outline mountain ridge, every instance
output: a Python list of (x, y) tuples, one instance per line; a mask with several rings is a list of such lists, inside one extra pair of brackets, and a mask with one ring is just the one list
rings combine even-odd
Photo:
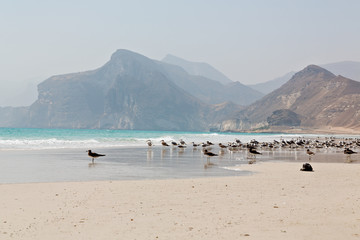
[[(282, 110), (288, 110), (294, 113), (299, 117), (300, 127), (344, 127), (360, 129), (360, 83), (350, 79), (335, 75), (327, 70), (315, 65), (309, 65), (301, 71), (297, 73), (286, 83), (281, 87), (236, 114), (232, 119), (227, 119), (216, 126), (222, 131), (239, 131), (271, 128), (267, 120), (272, 117), (275, 111)], [(286, 126), (290, 128), (295, 126)]]
[(203, 76), (210, 79), (217, 81), (223, 84), (227, 84), (232, 82), (232, 80), (230, 79), (222, 73), (210, 65), (206, 63), (200, 62), (192, 62), (175, 56), (170, 54), (168, 54), (160, 61), (164, 62), (182, 67), (185, 71), (192, 75), (199, 76)]

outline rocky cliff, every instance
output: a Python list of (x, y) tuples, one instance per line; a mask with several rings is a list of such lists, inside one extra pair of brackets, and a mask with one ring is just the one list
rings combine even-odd
[(85, 72), (51, 77), (38, 86), (39, 95), (38, 100), (29, 107), (29, 125), (35, 127), (62, 128), (93, 128), (126, 129), (169, 130), (204, 130), (206, 126), (204, 115), (210, 107), (186, 92), (170, 80), (155, 61), (138, 54), (125, 50), (119, 50), (112, 55), (111, 60), (102, 67), (96, 70)]

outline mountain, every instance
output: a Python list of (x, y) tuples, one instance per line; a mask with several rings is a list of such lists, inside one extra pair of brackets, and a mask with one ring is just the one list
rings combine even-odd
[[(341, 75), (345, 77), (356, 81), (360, 81), (360, 62), (350, 61), (344, 61), (342, 62), (338, 62), (326, 64), (318, 65), (321, 67), (335, 74), (336, 75)], [(280, 87), (289, 80), (291, 79), (295, 72), (294, 73), (293, 71), (288, 73), (281, 77), (265, 82), (256, 84), (248, 85), (247, 86), (264, 94), (267, 94)]]
[(191, 75), (200, 76), (202, 76), (219, 82), (223, 84), (227, 84), (232, 82), (232, 80), (231, 80), (222, 73), (210, 65), (206, 63), (191, 62), (169, 54), (162, 59), (162, 63), (163, 62), (179, 66), (185, 70), (185, 71)]
[(354, 79), (352, 80), (360, 81), (360, 62), (348, 61), (342, 61), (344, 62), (339, 62), (327, 64), (319, 65), (322, 67), (337, 75), (341, 75), (347, 78)]
[[(227, 95), (218, 90), (214, 93), (208, 85), (214, 88), (225, 88), (221, 83), (203, 77), (191, 76), (179, 67), (153, 60), (139, 54), (126, 50), (118, 50), (112, 55), (110, 60), (103, 66), (97, 69), (84, 72), (53, 76), (38, 85), (38, 98), (30, 107), (0, 108), (0, 127), (67, 128), (91, 128), (154, 130), (189, 130), (204, 131), (208, 129), (208, 123), (214, 119), (221, 120), (225, 114), (242, 109), (239, 105), (230, 102), (211, 106), (193, 95), (195, 89), (198, 95), (203, 94), (203, 98), (216, 99), (216, 94)], [(192, 89), (193, 93), (188, 93), (185, 89)]]
[(206, 103), (211, 104), (218, 104), (230, 101), (237, 104), (242, 105), (248, 105), (254, 102), (265, 95), (239, 82), (230, 82), (226, 84), (222, 84), (221, 82), (206, 77), (201, 75), (192, 75), (187, 72), (180, 66), (168, 63), (162, 61), (157, 63), (162, 67), (162, 71), (165, 73), (168, 78), (187, 92), (198, 98)]
[(239, 131), (254, 129), (262, 129), (281, 125), (285, 127), (325, 128), (338, 127), (356, 129), (360, 129), (360, 83), (341, 76), (337, 76), (323, 68), (313, 65), (309, 66), (297, 73), (286, 83), (281, 87), (267, 95), (260, 100), (249, 106), (245, 109), (237, 113), (232, 117), (217, 124), (211, 127), (224, 131), (234, 130)]
[(264, 94), (267, 94), (277, 89), (287, 82), (287, 81), (291, 79), (291, 77), (296, 73), (294, 72), (293, 71), (288, 73), (283, 76), (279, 77), (269, 81), (261, 83), (251, 85), (247, 85), (247, 86)]
[(92, 71), (56, 76), (50, 78), (38, 85), (39, 99), (29, 107), (29, 126), (36, 127), (59, 128), (91, 128), (165, 130), (194, 130), (205, 129), (203, 114), (210, 107), (186, 92), (166, 77), (156, 62), (139, 54), (125, 50), (118, 50), (111, 57), (110, 61), (100, 68)]

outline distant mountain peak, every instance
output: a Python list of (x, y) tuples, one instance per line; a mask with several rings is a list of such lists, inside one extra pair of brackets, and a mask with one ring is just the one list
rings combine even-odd
[(227, 84), (232, 82), (232, 80), (227, 77), (222, 73), (210, 65), (206, 63), (202, 62), (194, 62), (188, 61), (170, 54), (167, 54), (161, 61), (170, 64), (179, 66), (185, 70), (188, 74), (198, 76), (202, 76), (219, 82), (223, 84)]
[(150, 60), (152, 60), (147, 57), (138, 53), (129, 50), (123, 49), (119, 49), (115, 51), (111, 56), (110, 62), (120, 60), (130, 60), (128, 59), (136, 60), (142, 60), (146, 59), (150, 61)]
[(335, 77), (335, 75), (329, 71), (323, 68), (316, 65), (308, 65), (308, 66), (304, 68), (304, 69), (294, 75), (308, 75), (321, 74), (325, 74), (327, 76), (331, 76)]

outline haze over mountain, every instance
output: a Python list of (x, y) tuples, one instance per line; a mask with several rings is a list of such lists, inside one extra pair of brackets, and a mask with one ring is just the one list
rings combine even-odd
[(275, 90), (280, 87), (284, 84), (289, 80), (290, 80), (295, 73), (296, 72), (292, 71), (282, 76), (266, 82), (256, 84), (248, 85), (247, 86), (252, 88), (264, 94), (267, 94)]
[[(207, 130), (208, 117), (215, 116), (217, 112), (228, 111), (228, 106), (234, 109), (241, 109), (237, 106), (226, 104), (221, 107), (213, 107), (201, 101), (174, 83), (179, 75), (171, 75), (174, 66), (167, 68), (168, 64), (158, 62), (136, 53), (126, 50), (118, 50), (111, 57), (110, 61), (98, 69), (85, 72), (54, 76), (41, 83), (38, 87), (39, 97), (29, 108), (0, 108), (0, 120), (1, 126), (14, 126), (48, 128), (91, 128), (165, 130)], [(184, 81), (191, 83), (192, 77), (178, 67), (177, 71), (181, 70)]]
[(213, 80), (200, 76), (189, 75), (185, 70), (178, 66), (150, 59), (142, 55), (126, 50), (117, 50), (106, 64), (96, 70), (53, 76), (38, 85), (38, 98), (30, 107), (0, 107), (0, 127), (72, 128), (136, 129), (140, 130), (227, 131), (270, 130), (280, 126), (282, 130), (295, 127), (311, 129), (318, 128), (330, 130), (334, 127), (360, 130), (360, 83), (341, 76), (337, 76), (325, 69), (314, 65), (310, 65), (296, 74), (287, 82), (280, 87), (249, 106), (243, 107), (234, 103), (227, 101), (224, 96), (248, 96), (237, 90), (243, 88), (241, 83), (235, 82), (225, 85)]
[(223, 84), (227, 84), (233, 82), (233, 81), (210, 65), (206, 63), (193, 62), (189, 61), (183, 59), (170, 54), (167, 54), (162, 60), (162, 62), (164, 62), (182, 67), (185, 71), (191, 75), (200, 76), (202, 76), (219, 82)]
[(336, 75), (341, 75), (347, 78), (354, 79), (352, 80), (360, 81), (360, 62), (350, 61), (342, 61), (344, 62), (339, 62), (326, 64), (320, 65), (322, 67), (328, 70)]
[[(350, 61), (344, 61), (342, 62), (337, 62), (328, 64), (324, 64), (320, 65), (319, 66), (324, 68), (333, 73), (336, 75), (341, 75), (345, 77), (356, 81), (360, 81), (360, 62)], [(280, 87), (289, 80), (291, 79), (295, 72), (293, 71), (288, 73), (281, 77), (268, 81), (261, 83), (249, 85), (246, 85), (262, 93), (267, 94)]]
[(267, 95), (258, 101), (239, 112), (233, 117), (214, 126), (223, 131), (240, 131), (253, 129), (266, 128), (279, 125), (291, 127), (296, 126), (312, 128), (326, 128), (337, 127), (355, 129), (360, 129), (360, 83), (341, 76), (337, 76), (323, 68), (314, 65), (310, 65), (301, 71), (297, 73), (286, 83), (281, 87)]
[[(242, 105), (248, 105), (254, 102), (264, 96), (264, 94), (245, 85), (238, 82), (233, 82), (220, 72), (208, 64), (204, 63), (193, 63), (168, 54), (162, 61), (165, 66), (164, 71), (168, 72), (168, 77), (186, 91), (197, 97), (204, 102), (211, 104), (217, 104), (229, 101)], [(229, 80), (224, 81), (224, 77)], [(229, 82), (225, 84), (224, 82)]]

